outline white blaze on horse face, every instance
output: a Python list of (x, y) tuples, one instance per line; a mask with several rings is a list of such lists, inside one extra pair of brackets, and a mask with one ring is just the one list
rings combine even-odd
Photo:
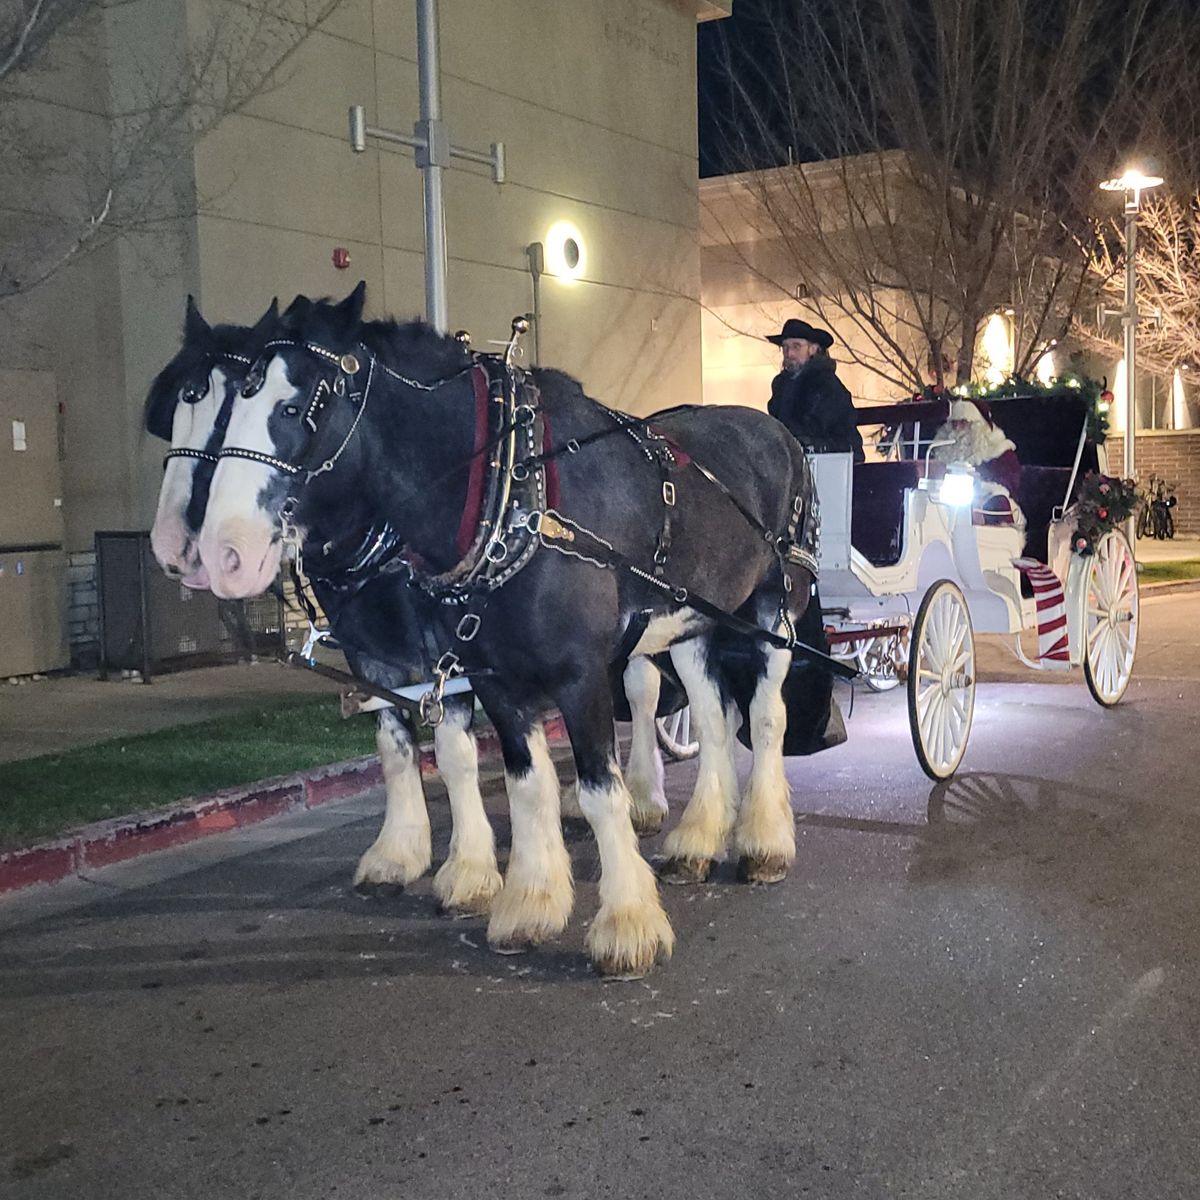
[[(241, 458), (222, 458), (214, 471), (204, 523), (199, 538), (200, 556), (210, 578), (213, 592), (222, 598), (238, 599), (263, 593), (278, 572), (282, 547), (278, 539), (279, 513), (265, 511), (259, 497), (277, 471), (275, 467)], [(278, 452), (269, 431), (269, 421), (278, 404), (297, 398), (297, 391), (290, 381), (283, 360), (278, 355), (269, 362), (263, 385), (253, 396), (236, 398), (223, 444), (276, 457)]]
[[(152, 549), (158, 562), (170, 574), (182, 575), (185, 585), (207, 588), (207, 579), (202, 579), (194, 548), (195, 531), (187, 526), (186, 512), (191, 499), (195, 470), (200, 460), (190, 457), (172, 457), (166, 461), (151, 538)], [(196, 403), (177, 402), (173, 418), (171, 449), (204, 450), (212, 433), (225, 395), (226, 374), (218, 366), (210, 372), (207, 390)]]

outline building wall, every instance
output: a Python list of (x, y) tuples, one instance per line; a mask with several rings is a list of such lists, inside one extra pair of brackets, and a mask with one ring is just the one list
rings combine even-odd
[[(1151, 474), (1155, 474), (1176, 485), (1177, 506), (1172, 512), (1177, 537), (1200, 538), (1200, 429), (1174, 432), (1138, 433), (1135, 445), (1135, 467), (1140, 481), (1147, 482)], [(1118, 434), (1108, 438), (1106, 443), (1110, 473), (1120, 473), (1123, 457), (1124, 435)]]
[[(87, 551), (96, 528), (146, 528), (152, 518), (163, 449), (140, 431), (147, 384), (177, 346), (186, 295), (192, 293), (210, 320), (251, 321), (275, 296), (344, 294), (361, 278), (368, 282), (368, 313), (408, 318), (424, 311), (422, 181), (410, 151), (396, 146), (353, 154), (347, 138), (347, 108), (361, 102), (369, 124), (409, 133), (418, 114), (415, 0), (343, 0), (331, 19), (292, 55), (275, 87), (201, 139), (179, 168), (178, 192), (194, 196), (197, 214), (152, 237), (132, 237), (83, 260), (31, 295), (4, 307), (7, 330), (0, 366), (53, 370), (64, 409), (64, 510), (69, 550)], [(699, 398), (701, 381), (695, 113), (695, 29), (697, 17), (726, 15), (732, 5), (665, 0), (493, 0), (485, 5), (441, 4), (442, 105), (453, 143), (482, 150), (499, 139), (507, 146), (508, 183), (495, 185), (486, 168), (456, 160), (445, 176), (450, 324), (470, 329), (478, 346), (507, 335), (512, 317), (533, 307), (526, 251), (556, 220), (572, 220), (585, 240), (588, 267), (574, 284), (545, 277), (541, 290), (540, 360), (575, 373), (596, 397), (634, 412)], [(166, 59), (189, 35), (198, 45), (209, 18), (227, 0), (126, 0), (102, 8), (39, 79), (32, 106), (64, 145), (104, 143), (112, 117), (137, 108), (137, 65), (150, 50)], [(38, 204), (36, 185), (26, 194), (0, 193), (0, 215)], [(338, 272), (330, 261), (335, 246), (351, 250), (351, 267)], [(86, 70), (78, 69), (76, 43), (87, 47)]]
[[(780, 368), (780, 351), (764, 338), (778, 332), (788, 317), (798, 317), (829, 329), (836, 339), (830, 355), (838, 362), (838, 374), (858, 404), (894, 401), (896, 389), (860, 361), (871, 360), (876, 337), (842, 316), (824, 316), (798, 278), (795, 261), (802, 249), (785, 242), (772, 218), (764, 213), (753, 184), (737, 176), (703, 179), (700, 186), (701, 215), (702, 329), (705, 401), (765, 407), (770, 394), (770, 381)], [(837, 245), (841, 220), (835, 202), (843, 186), (840, 175), (821, 163), (804, 167), (821, 225)], [(883, 310), (898, 310), (902, 299), (888, 290), (878, 296)], [(819, 286), (821, 296), (837, 295), (838, 281), (831, 276)], [(805, 196), (791, 190), (782, 207), (809, 203)], [(876, 159), (860, 169), (876, 171)], [(781, 173), (777, 185), (785, 188), (786, 173)], [(829, 206), (821, 206), (821, 196), (829, 195)], [(835, 306), (825, 303), (826, 314)]]
[[(470, 329), (478, 345), (507, 335), (512, 317), (533, 307), (526, 248), (558, 220), (570, 220), (583, 234), (587, 255), (585, 277), (569, 285), (547, 277), (542, 284), (541, 359), (576, 374), (597, 398), (638, 411), (698, 396), (700, 379), (695, 120), (695, 8), (662, 0), (623, 0), (599, 6), (586, 0), (495, 0), (472, 8), (469, 21), (456, 6), (442, 5), (442, 106), (453, 143), (482, 151), (499, 139), (506, 144), (507, 183), (493, 184), (488, 168), (456, 161), (444, 176), (450, 325)], [(419, 112), (414, 0), (345, 0), (329, 28), (307, 40), (292, 65), (294, 83), (258, 101), (206, 139), (197, 155), (203, 302), (238, 320), (255, 317), (274, 293), (344, 293), (359, 277), (367, 280), (369, 311), (406, 318), (423, 310), (422, 178), (408, 149), (370, 143), (362, 155), (351, 153), (346, 136), (346, 108), (364, 104), (368, 125), (408, 133)], [(329, 257), (338, 244), (351, 250), (351, 269), (337, 272)]]

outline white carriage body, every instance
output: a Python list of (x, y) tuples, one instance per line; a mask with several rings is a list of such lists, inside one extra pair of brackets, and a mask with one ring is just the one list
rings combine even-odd
[[(1037, 627), (1036, 600), (1022, 594), (1020, 570), (1012, 564), (1023, 552), (1025, 525), (976, 524), (971, 506), (942, 503), (936, 489), (904, 488), (899, 553), (896, 563), (880, 566), (871, 561), (851, 544), (854, 459), (849, 453), (812, 455), (810, 459), (821, 510), (819, 577), (823, 609), (839, 624), (867, 629), (876, 624), (910, 620), (928, 589), (938, 580), (950, 579), (962, 590), (976, 632), (1014, 635)], [(1083, 634), (1087, 561), (1070, 553), (1071, 520), (1060, 518), (1050, 523), (1050, 567), (1065, 587), (1070, 665), (1080, 665), (1084, 651)]]

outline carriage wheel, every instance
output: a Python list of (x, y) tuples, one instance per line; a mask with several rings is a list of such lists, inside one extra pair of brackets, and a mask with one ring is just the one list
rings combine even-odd
[(869, 639), (861, 644), (856, 655), (856, 662), (868, 688), (877, 693), (889, 692), (901, 682), (899, 666), (907, 652), (896, 637), (890, 636)]
[(933, 779), (948, 779), (958, 767), (966, 748), (973, 717), (976, 675), (973, 633), (967, 604), (959, 586), (948, 580), (939, 580), (925, 593), (912, 626), (907, 690), (910, 725), (914, 747), (922, 769)]
[(665, 717), (657, 718), (655, 723), (658, 742), (662, 750), (674, 761), (684, 761), (694, 758), (699, 752), (699, 742), (692, 739), (690, 728), (690, 707), (686, 705), (679, 710)]
[(1121, 699), (1130, 681), (1137, 643), (1139, 602), (1135, 559), (1127, 538), (1121, 530), (1112, 530), (1103, 536), (1097, 546), (1088, 569), (1086, 597), (1084, 673), (1091, 694), (1098, 703), (1106, 707), (1114, 705)]

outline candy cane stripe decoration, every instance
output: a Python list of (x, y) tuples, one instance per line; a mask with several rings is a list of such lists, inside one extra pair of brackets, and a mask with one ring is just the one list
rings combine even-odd
[(1033, 559), (1013, 559), (1014, 564), (1029, 580), (1034, 596), (1037, 614), (1039, 659), (1043, 669), (1058, 670), (1070, 670), (1065, 599), (1062, 583), (1050, 568)]

